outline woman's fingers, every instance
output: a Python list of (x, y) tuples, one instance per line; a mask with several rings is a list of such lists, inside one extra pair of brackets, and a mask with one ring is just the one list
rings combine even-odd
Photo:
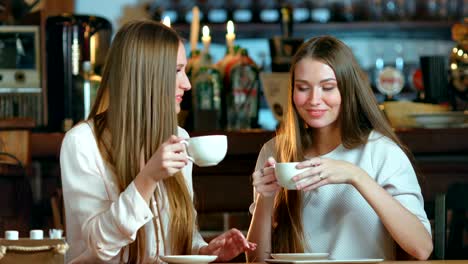
[(322, 179), (324, 180), (320, 180), (311, 185), (302, 187), (303, 189), (301, 190), (305, 191), (309, 191), (314, 190), (320, 187), (329, 183), (326, 179)]
[(275, 175), (271, 174), (272, 175), (268, 175), (261, 177), (254, 178), (252, 184), (255, 186), (257, 186), (265, 184), (265, 185), (268, 184), (275, 182), (276, 182), (276, 178)]
[(267, 162), (266, 162), (264, 167), (274, 167), (275, 163), (276, 165), (276, 161), (273, 157), (269, 157), (267, 160)]
[(318, 157), (310, 159), (300, 162), (297, 166), (297, 168), (300, 169), (308, 167), (314, 167), (322, 165), (326, 160), (326, 158)]

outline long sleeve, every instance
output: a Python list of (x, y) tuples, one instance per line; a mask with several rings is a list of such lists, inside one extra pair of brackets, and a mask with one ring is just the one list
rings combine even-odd
[(134, 241), (138, 230), (152, 219), (153, 215), (149, 207), (140, 195), (132, 182), (120, 195), (115, 179), (108, 171), (100, 155), (91, 128), (84, 122), (68, 132), (63, 140), (60, 157), (61, 171), (67, 223), (67, 236), (71, 247), (70, 258), (75, 258), (79, 255), (96, 258), (106, 261), (118, 256), (122, 248)]
[[(192, 242), (192, 254), (198, 254), (200, 248), (207, 245), (207, 244), (202, 237), (197, 226), (194, 230), (194, 232)], [(184, 179), (185, 179), (189, 192), (192, 197), (192, 201), (193, 199), (193, 194), (194, 196), (193, 189), (192, 176), (193, 164), (194, 163), (190, 162), (189, 163), (183, 170)], [(182, 137), (183, 138), (187, 138), (190, 136), (189, 135), (184, 129), (179, 127), (178, 130), (178, 136)]]

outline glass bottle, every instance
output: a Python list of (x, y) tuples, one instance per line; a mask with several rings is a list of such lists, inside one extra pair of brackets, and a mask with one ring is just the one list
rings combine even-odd
[(245, 49), (240, 50), (239, 58), (229, 69), (225, 78), (230, 81), (226, 91), (227, 117), (227, 130), (237, 130), (254, 128), (258, 127), (259, 86), (259, 71), (257, 66), (249, 56)]
[(202, 56), (200, 66), (193, 76), (192, 83), (192, 95), (193, 125), (193, 129), (197, 131), (210, 130), (218, 130), (222, 128), (222, 99), (221, 95), (222, 91), (222, 85), (220, 73), (216, 67), (211, 62), (211, 56), (207, 53), (202, 53)]

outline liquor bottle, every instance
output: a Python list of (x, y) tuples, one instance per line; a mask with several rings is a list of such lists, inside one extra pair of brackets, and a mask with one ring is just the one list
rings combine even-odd
[(228, 85), (226, 88), (227, 125), (227, 130), (235, 130), (257, 128), (258, 126), (259, 89), (259, 71), (257, 66), (248, 55), (247, 50), (241, 48), (239, 55), (238, 60), (227, 66), (225, 80), (228, 80)]
[(207, 53), (202, 53), (201, 63), (198, 69), (194, 74), (192, 78), (192, 93), (193, 125), (193, 129), (197, 131), (218, 130), (222, 128), (222, 99), (221, 95), (222, 91), (222, 85), (220, 73), (216, 67), (211, 62), (211, 56)]

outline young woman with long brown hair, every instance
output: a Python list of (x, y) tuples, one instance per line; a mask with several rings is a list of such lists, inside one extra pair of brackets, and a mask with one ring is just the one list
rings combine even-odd
[[(407, 150), (402, 145), (379, 108), (368, 81), (349, 48), (342, 42), (330, 36), (315, 37), (304, 43), (294, 56), (290, 73), (290, 82), (287, 111), (277, 136), (264, 145), (259, 155), (255, 171), (252, 175), (255, 197), (251, 209), (253, 216), (247, 238), (258, 245), (256, 251), (248, 253), (249, 261), (263, 261), (271, 253), (330, 253), (330, 258), (337, 259), (378, 258), (395, 259), (395, 242), (408, 254), (417, 259), (427, 259), (432, 251), (431, 228), (425, 212), (421, 190)], [(275, 163), (298, 161), (297, 167), (308, 169), (294, 177), (297, 190), (285, 190), (278, 185), (274, 170)]]
[(182, 41), (176, 32), (160, 23), (149, 21), (136, 21), (124, 25), (116, 35), (109, 51), (96, 101), (88, 119), (68, 131), (62, 143), (60, 162), (66, 217), (67, 239), (70, 244), (67, 260), (73, 263), (94, 263), (102, 261), (108, 263), (156, 263), (160, 255), (193, 254), (218, 255), (217, 261), (227, 261), (244, 251), (254, 249), (256, 245), (248, 242), (240, 231), (233, 229), (214, 239), (208, 244), (201, 238), (196, 225), (196, 212), (193, 205), (192, 174), (192, 164), (187, 158), (182, 140), (189, 137), (188, 133), (177, 125), (177, 117), (184, 92), (192, 88), (185, 73), (186, 55)]

